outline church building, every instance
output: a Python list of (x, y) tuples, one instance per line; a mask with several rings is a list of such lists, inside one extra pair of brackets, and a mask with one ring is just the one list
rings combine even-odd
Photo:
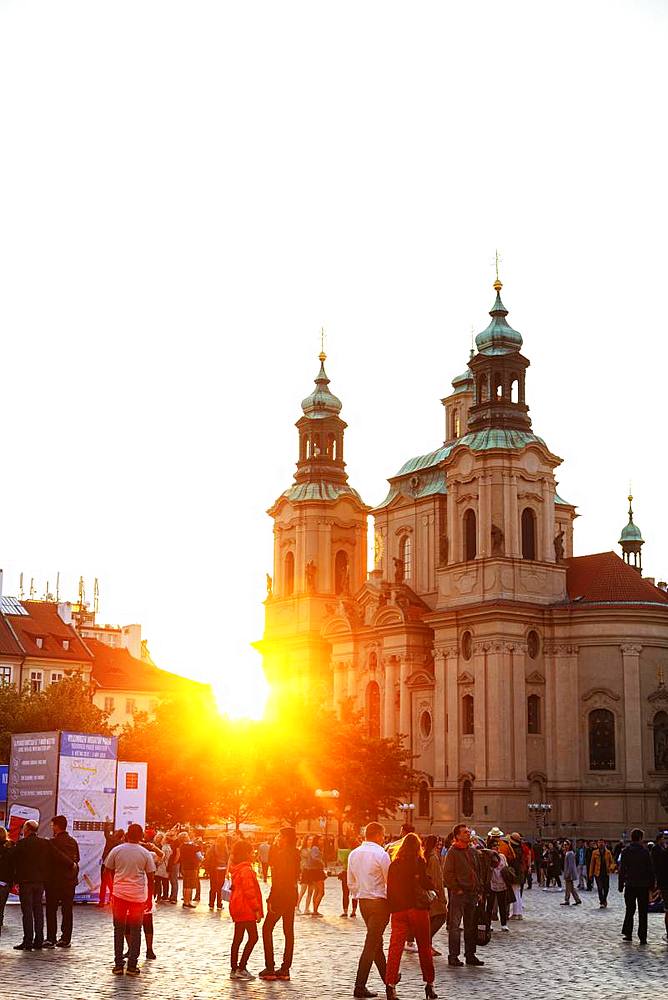
[[(663, 680), (668, 664), (668, 592), (642, 577), (642, 538), (629, 505), (629, 521), (621, 533), (622, 558), (612, 551), (573, 557), (575, 506), (558, 494), (555, 473), (562, 461), (533, 431), (527, 401), (527, 359), (522, 353), (522, 336), (509, 325), (497, 278), (490, 324), (478, 336), (466, 370), (452, 381), (452, 392), (444, 399), (445, 440), (440, 449), (408, 460), (390, 480), (386, 498), (371, 510), (346, 480), (342, 404), (331, 392), (322, 354), (314, 391), (302, 403), (303, 416), (297, 421), (299, 452), (295, 481), (268, 510), (274, 521), (274, 573), (268, 584), (264, 638), (259, 644), (268, 681), (282, 694), (316, 694), (338, 709), (348, 698), (363, 712), (370, 735), (389, 737), (402, 733), (412, 748), (419, 784), (405, 793), (419, 829), (443, 832), (462, 819), (482, 832), (492, 825), (534, 833), (537, 820), (546, 834), (617, 837), (637, 824), (650, 832), (668, 823), (668, 691)], [(368, 514), (374, 518), (374, 567), (367, 570)]]

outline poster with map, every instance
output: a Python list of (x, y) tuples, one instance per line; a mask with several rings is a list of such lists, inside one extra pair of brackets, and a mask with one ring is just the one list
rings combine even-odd
[(113, 824), (116, 786), (117, 738), (100, 735), (62, 732), (60, 742), (57, 812), (67, 817), (69, 831), (79, 844), (80, 855), (79, 878), (75, 898), (80, 901), (93, 901), (98, 899), (100, 884), (100, 862), (105, 843), (105, 823)]

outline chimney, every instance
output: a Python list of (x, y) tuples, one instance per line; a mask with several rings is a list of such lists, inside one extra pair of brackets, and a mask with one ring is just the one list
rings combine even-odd
[(668, 591), (668, 584), (664, 581), (659, 581), (657, 584), (658, 589), (659, 589), (665, 592)]
[(655, 586), (655, 578), (653, 577), (644, 577), (645, 580), (654, 586)]

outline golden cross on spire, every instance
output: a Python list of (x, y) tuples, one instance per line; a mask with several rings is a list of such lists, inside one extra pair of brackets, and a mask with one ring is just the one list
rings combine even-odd
[(496, 249), (495, 254), (495, 263), (496, 279), (493, 286), (498, 293), (501, 290), (502, 286), (499, 275), (499, 265), (501, 261), (501, 256), (498, 249)]
[(321, 341), (321, 351), (319, 356), (319, 360), (323, 363), (326, 359), (326, 355), (324, 349), (324, 344), (325, 336), (324, 327), (321, 327), (320, 335)]

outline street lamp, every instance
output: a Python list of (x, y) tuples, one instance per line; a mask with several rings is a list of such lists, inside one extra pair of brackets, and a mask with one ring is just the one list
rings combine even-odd
[(546, 825), (546, 817), (552, 810), (552, 804), (548, 802), (533, 802), (528, 804), (528, 810), (535, 818), (536, 823), (537, 839), (542, 840), (542, 831), (541, 820), (544, 821), (542, 825)]
[(412, 817), (416, 808), (414, 803), (410, 802), (411, 803), (403, 803), (398, 806), (398, 810), (404, 814), (404, 825), (408, 822), (412, 822)]
[[(326, 790), (316, 789), (315, 792), (315, 797), (319, 799), (330, 800), (335, 800), (339, 798), (340, 794), (337, 789)], [(323, 853), (323, 858), (324, 860), (327, 848), (327, 833), (329, 813), (327, 808), (325, 808), (324, 819), (324, 825), (320, 820), (324, 836), (324, 844), (325, 850)]]

